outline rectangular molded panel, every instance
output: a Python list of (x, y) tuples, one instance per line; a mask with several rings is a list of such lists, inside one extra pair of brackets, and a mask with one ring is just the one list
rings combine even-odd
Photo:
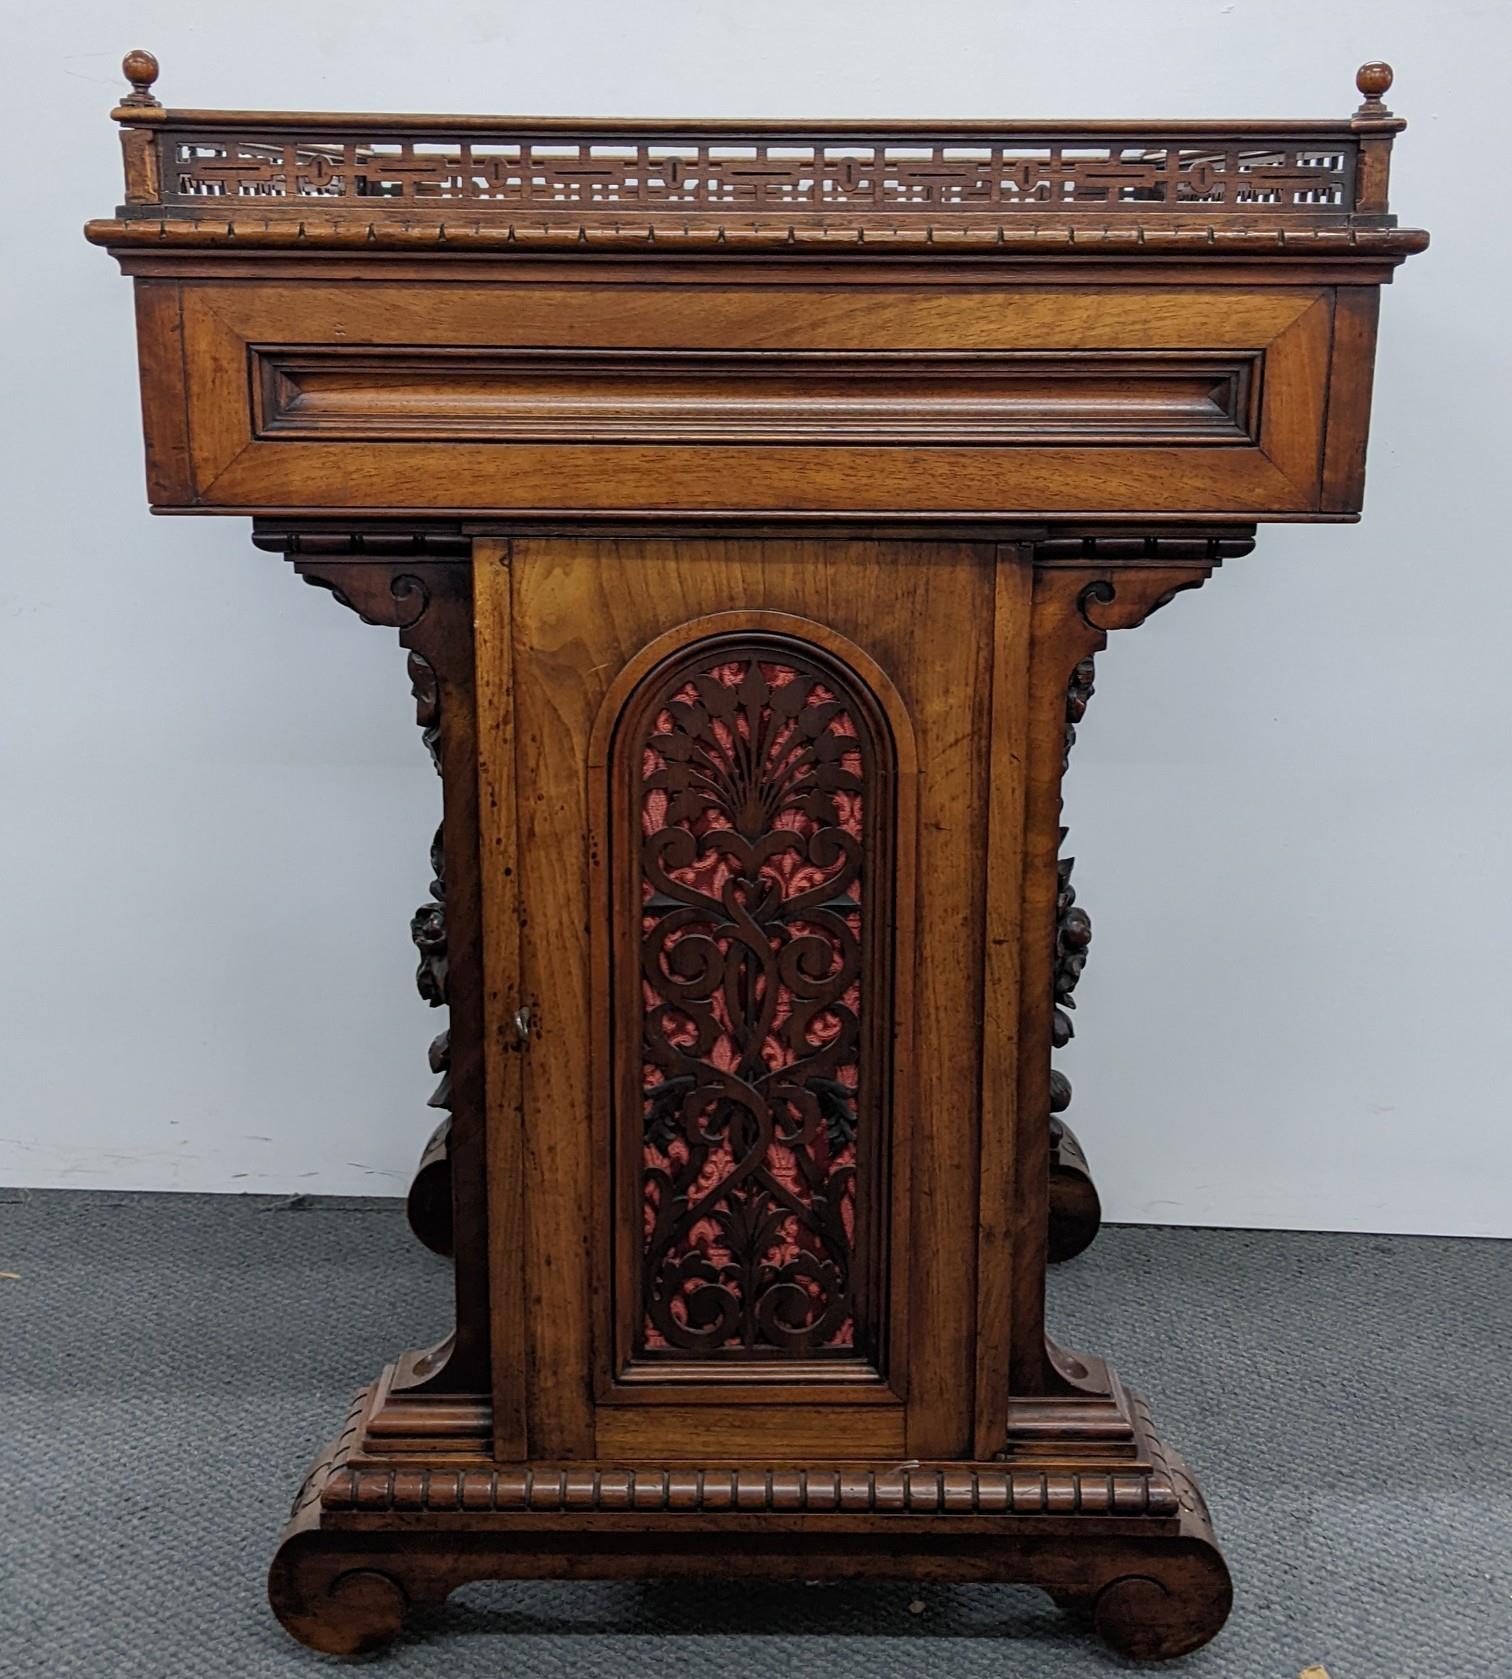
[(851, 351), (533, 350), (400, 346), (250, 347), (254, 435), (277, 440), (714, 443), (905, 444), (1072, 443), (1255, 443), (1260, 353), (980, 351), (970, 355), (900, 350)]
[[(273, 513), (420, 512), (472, 515), (1113, 516), (1311, 517), (1323, 510), (1323, 460), (1348, 462), (1365, 418), (1360, 400), (1341, 401), (1339, 435), (1327, 431), (1335, 292), (1325, 287), (1014, 285), (846, 285), (832, 275), (803, 283), (777, 276), (732, 283), (507, 280), (357, 288), (320, 281), (182, 282), (182, 311), (160, 306), (142, 315), (148, 400), (156, 413), (185, 415), (184, 467), (154, 475), (157, 505)], [(1327, 512), (1344, 511), (1357, 486), (1335, 469)], [(1355, 333), (1343, 353), (1357, 363), (1370, 347)]]

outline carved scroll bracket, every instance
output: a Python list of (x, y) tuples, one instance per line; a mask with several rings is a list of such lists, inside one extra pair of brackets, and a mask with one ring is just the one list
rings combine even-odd
[(1060, 618), (1074, 615), (1082, 633), (1067, 623), (1065, 639), (1067, 683), (1080, 660), (1104, 648), (1110, 632), (1137, 627), (1181, 592), (1200, 587), (1224, 559), (1249, 552), (1254, 545), (1251, 536), (1225, 537), (1165, 537), (1053, 539), (1037, 546), (1035, 552), (1041, 587), (1037, 594), (1049, 611), (1048, 629)]
[(436, 1251), (466, 1253), (469, 1262), (457, 1268), (457, 1333), (436, 1355), (406, 1366), (408, 1391), (469, 1391), (487, 1386), (488, 1315), (482, 1121), (481, 978), (477, 928), (475, 740), (470, 544), (452, 534), (262, 530), (253, 537), (259, 547), (285, 553), (303, 580), (328, 592), (367, 623), (395, 629), (409, 654), (408, 673), (423, 741), (442, 782), (443, 818), (432, 843), (430, 897), (411, 918), (411, 936), (419, 954), (416, 987), (426, 1004), (449, 1009), (451, 1023), (429, 1046), (429, 1064), (440, 1081), (429, 1103), (447, 1113), (421, 1156), (426, 1192), (411, 1206), (432, 1211), (417, 1235)]
[(429, 592), (423, 580), (407, 572), (395, 572), (386, 567), (365, 564), (346, 567), (338, 578), (330, 572), (316, 569), (316, 562), (296, 560), (295, 569), (309, 584), (329, 590), (339, 603), (356, 612), (365, 624), (390, 627), (405, 631), (417, 624), (430, 604)]
[[(1049, 1252), (1065, 1258), (1092, 1239), (1098, 1215), (1096, 1196), (1079, 1147), (1059, 1116), (1071, 1103), (1070, 1081), (1050, 1064), (1050, 1054), (1072, 1038), (1071, 1007), (1091, 938), (1091, 924), (1071, 885), (1073, 860), (1063, 855), (1062, 785), (1079, 725), (1094, 690), (1094, 656), (1104, 649), (1112, 631), (1136, 627), (1180, 593), (1200, 586), (1223, 560), (1250, 552), (1252, 530), (1191, 528), (1160, 534), (1118, 529), (1054, 530), (1032, 547), (1034, 574), (1031, 686), (1032, 743), (1028, 792), (1025, 914), (1027, 925), (1041, 929), (1043, 991), (1032, 985), (1025, 993), (1020, 1042), (1045, 1046), (1042, 1054), (1024, 1056), (1019, 1068), (1019, 1109), (1026, 1117), (1016, 1153), (1015, 1218), (1027, 1241), (1018, 1263), (1032, 1276)], [(1043, 1293), (1021, 1303), (1012, 1325), (1011, 1391), (1077, 1396), (1065, 1370), (1046, 1350)], [(1050, 1188), (1052, 1169), (1062, 1190), (1073, 1177), (1081, 1232), (1071, 1242)]]
[[(1136, 627), (1180, 593), (1200, 586), (1224, 557), (1252, 547), (1249, 536), (1194, 536), (1055, 537), (1036, 548), (1036, 563), (1042, 568), (1041, 593), (1058, 634), (1059, 659), (1074, 659), (1065, 682), (1061, 777), (1067, 772), (1079, 725), (1095, 690), (1095, 653), (1103, 649), (1112, 630)], [(1075, 1036), (1069, 1013), (1091, 940), (1091, 922), (1071, 883), (1074, 857), (1058, 857), (1053, 976), (1052, 1048), (1061, 1049)], [(1071, 1104), (1071, 1083), (1055, 1070), (1050, 1074), (1049, 1107), (1052, 1151), (1059, 1148), (1066, 1133), (1059, 1116)], [(1062, 843), (1068, 830), (1059, 827)]]

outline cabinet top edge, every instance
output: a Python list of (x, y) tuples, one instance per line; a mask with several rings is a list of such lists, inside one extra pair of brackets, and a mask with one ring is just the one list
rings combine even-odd
[(736, 221), (720, 218), (583, 218), (572, 220), (465, 219), (453, 213), (268, 215), (247, 201), (231, 213), (132, 210), (85, 224), (88, 241), (122, 253), (192, 251), (335, 253), (374, 258), (399, 253), (442, 257), (523, 255), (538, 252), (587, 257), (606, 251), (661, 259), (693, 254), (732, 257), (755, 252), (793, 258), (900, 254), (937, 260), (988, 257), (1156, 260), (1163, 257), (1398, 262), (1427, 248), (1430, 235), (1421, 229), (1390, 226), (1234, 223), (1120, 218), (1116, 226), (1083, 217), (1045, 218), (1024, 226), (1000, 221), (852, 218), (805, 221)]

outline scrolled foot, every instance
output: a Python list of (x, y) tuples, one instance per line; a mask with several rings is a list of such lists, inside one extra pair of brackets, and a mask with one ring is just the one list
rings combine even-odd
[(408, 1593), (395, 1577), (379, 1568), (364, 1565), (358, 1557), (334, 1555), (296, 1533), (280, 1547), (270, 1570), (269, 1595), (274, 1612), (287, 1631), (305, 1646), (325, 1654), (351, 1656), (371, 1654), (390, 1644), (400, 1631), (410, 1604)]
[(1090, 1608), (1098, 1635), (1116, 1652), (1136, 1660), (1165, 1660), (1188, 1654), (1210, 1641), (1223, 1626), (1232, 1605), (1232, 1585), (1225, 1563), (1215, 1547), (1203, 1546), (1200, 1551), (1163, 1561), (1144, 1572), (1130, 1572), (1107, 1582), (1097, 1594)]

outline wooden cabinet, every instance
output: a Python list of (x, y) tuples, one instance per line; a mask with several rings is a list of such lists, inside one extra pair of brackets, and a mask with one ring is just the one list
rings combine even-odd
[(1175, 1656), (1214, 1635), (1231, 1589), (1200, 1494), (1143, 1405), (1101, 1360), (1046, 1339), (1044, 1264), (1091, 1239), (1097, 1205), (1052, 1062), (1091, 935), (1062, 848), (1061, 782), (1105, 642), (1250, 549), (1258, 521), (1353, 519), (1360, 508), (1379, 287), (1426, 236), (1397, 227), (1386, 206), (1389, 70), (1365, 66), (1360, 110), (1345, 122), (1026, 125), (588, 123), (164, 110), (148, 55), (131, 54), (123, 107), (128, 202), (87, 231), (135, 277), (150, 499), (161, 511), (251, 514), (256, 542), (400, 640), (444, 799), (429, 898), (414, 920), (421, 995), (450, 1014), (431, 1051), (443, 1118), (410, 1197), (417, 1234), (456, 1260), (456, 1329), (436, 1348), (402, 1354), (367, 1390), (302, 1487), (272, 1570), (273, 1606), (294, 1635), (327, 1652), (368, 1651), (392, 1637), (406, 1608), (476, 1577), (694, 1574), (1026, 1580), (1077, 1606), (1125, 1653)]

